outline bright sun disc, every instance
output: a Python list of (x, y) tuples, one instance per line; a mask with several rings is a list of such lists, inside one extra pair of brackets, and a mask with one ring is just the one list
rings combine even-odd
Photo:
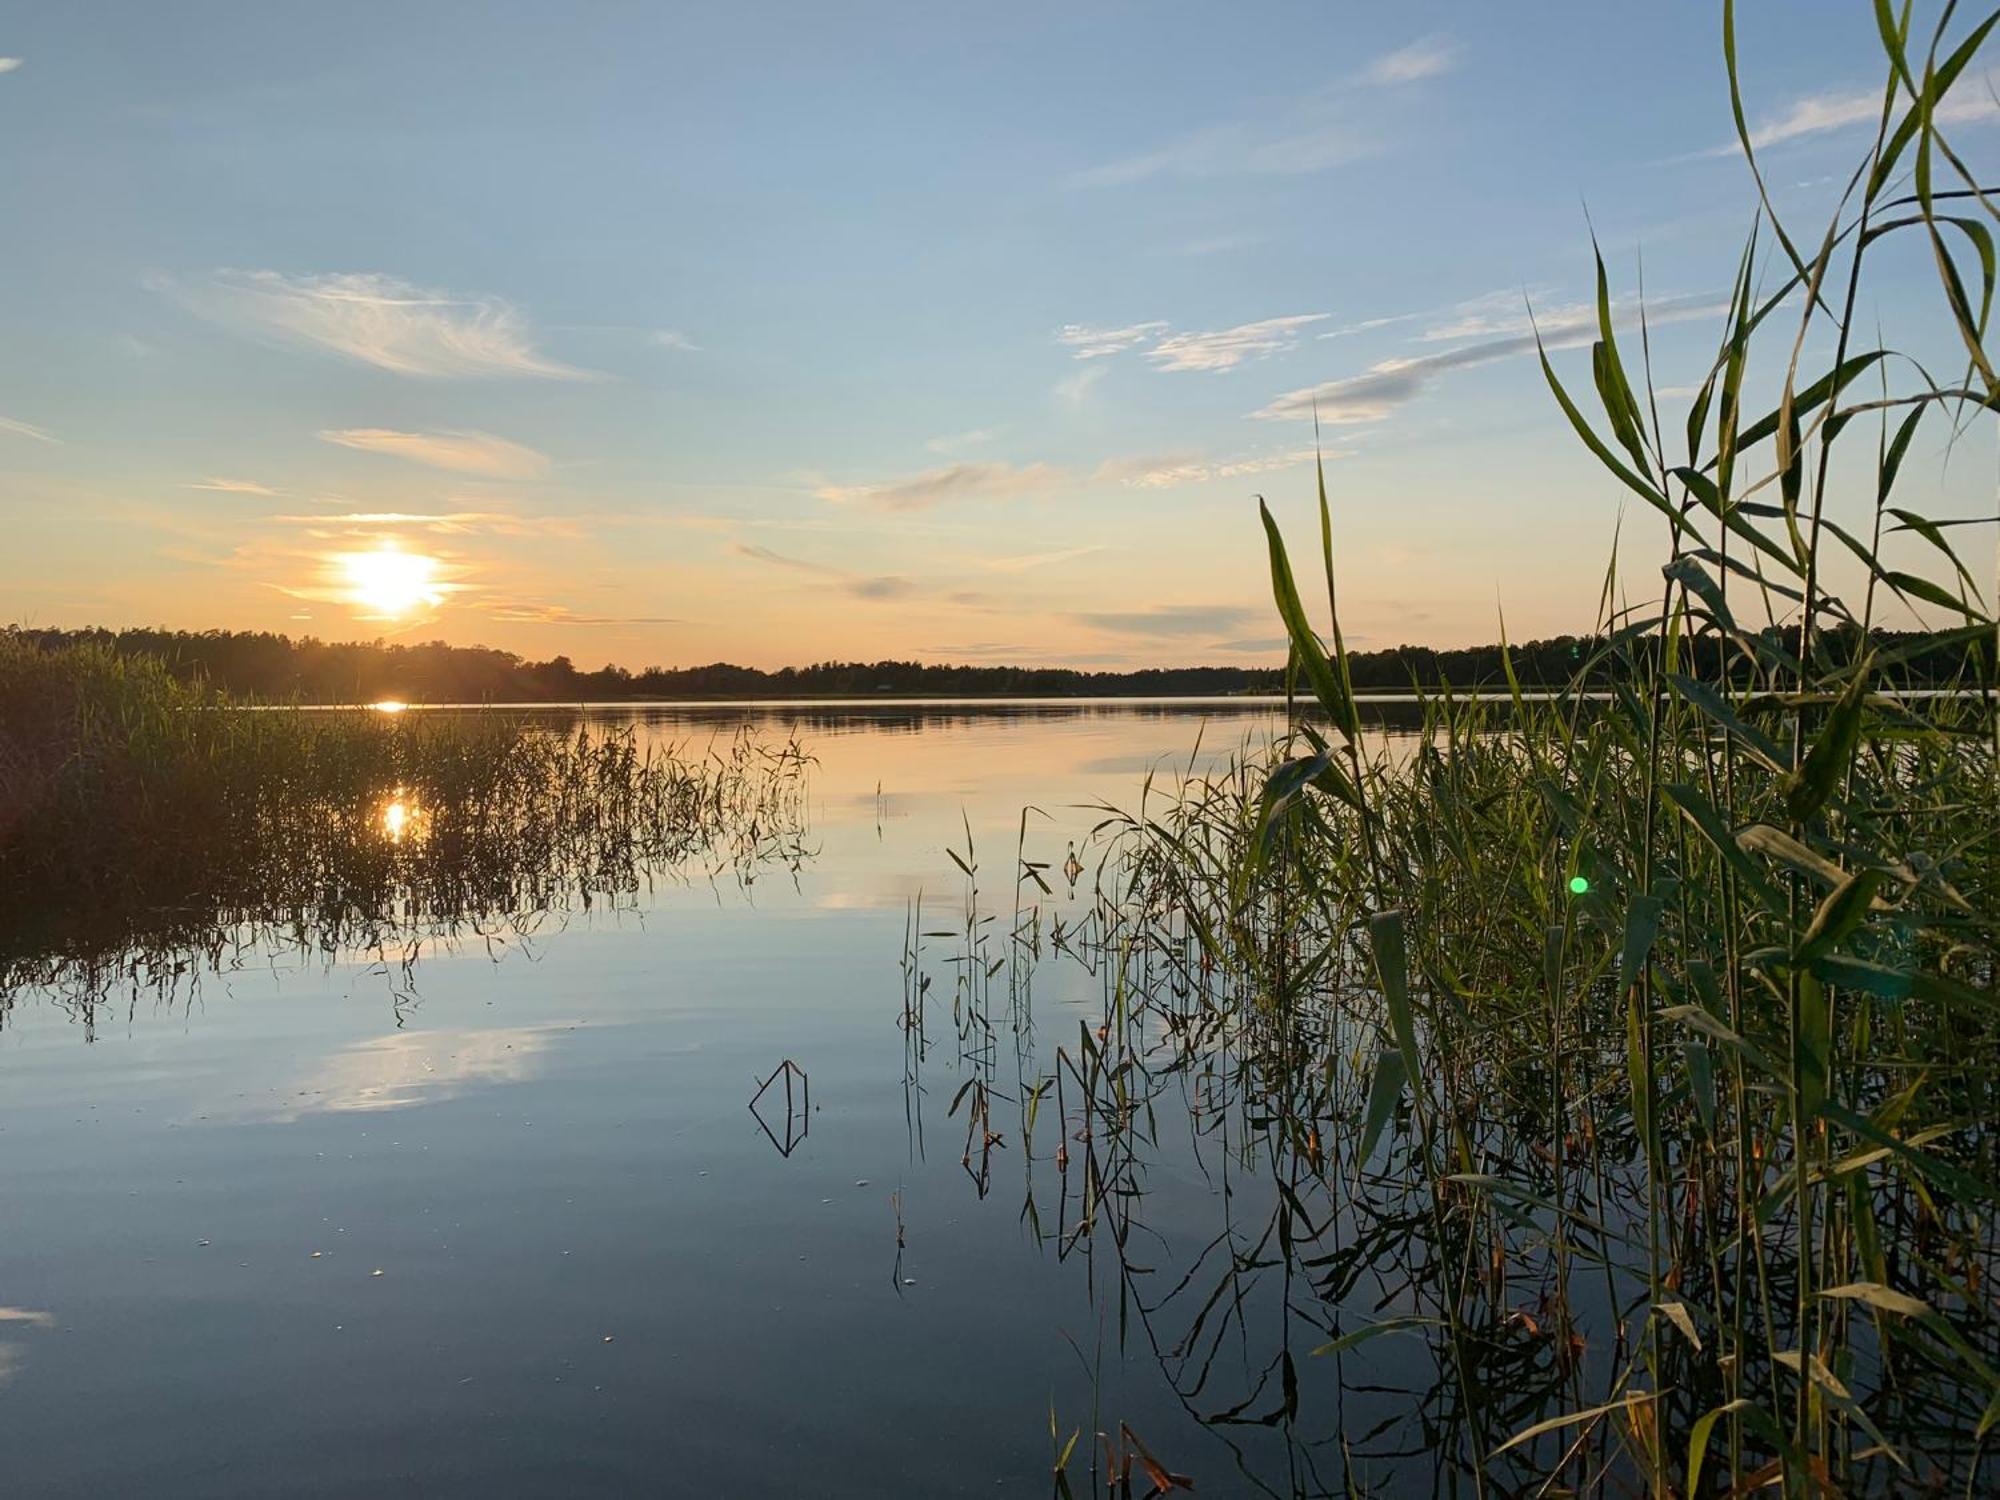
[(340, 560), (351, 602), (383, 615), (400, 616), (422, 606), (435, 606), (443, 601), (443, 591), (437, 579), (438, 559), (383, 547), (371, 552), (346, 554)]

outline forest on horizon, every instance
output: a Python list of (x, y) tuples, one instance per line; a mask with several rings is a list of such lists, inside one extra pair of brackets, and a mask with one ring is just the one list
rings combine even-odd
[[(580, 669), (566, 654), (538, 662), (495, 648), (381, 641), (335, 642), (256, 631), (79, 628), (41, 629), (9, 626), (6, 636), (47, 651), (82, 645), (159, 658), (182, 680), (203, 682), (230, 695), (258, 701), (327, 704), (376, 702), (451, 703), (909, 696), (982, 697), (1195, 696), (1282, 692), (1284, 669), (1205, 665), (1116, 671), (1034, 666), (832, 661), (768, 671), (724, 662), (682, 667)], [(1447, 649), (1408, 645), (1348, 653), (1353, 684), (1361, 692), (1505, 687), (1507, 673), (1501, 644)], [(1873, 642), (1909, 653), (1895, 673), (1907, 687), (1977, 682), (1964, 632), (1940, 633), (1927, 647), (1925, 633), (1874, 632)], [(1515, 677), (1525, 687), (1554, 688), (1570, 683), (1606, 642), (1597, 636), (1560, 636), (1506, 646)], [(1840, 631), (1823, 632), (1816, 644), (1838, 658), (1843, 648)], [(1708, 660), (1694, 675), (1719, 678), (1720, 661)]]

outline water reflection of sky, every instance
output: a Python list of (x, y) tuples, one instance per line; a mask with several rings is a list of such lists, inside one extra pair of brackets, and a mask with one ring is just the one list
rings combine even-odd
[(385, 1112), (448, 1101), (476, 1089), (525, 1081), (538, 1070), (544, 1052), (575, 1023), (468, 1030), (399, 1031), (340, 1049), (300, 1082), (289, 1103), (272, 1113), (273, 1119), (292, 1119), (307, 1113)]
[[(10, 1229), (0, 1247), (0, 1304), (62, 1310), (62, 1330), (0, 1326), (0, 1343), (34, 1346), (6, 1386), (10, 1473), (23, 1494), (329, 1494), (414, 1485), (426, 1493), (1043, 1494), (1050, 1397), (1071, 1424), (1100, 1401), (1199, 1475), (1177, 1404), (1145, 1361), (1122, 1364), (1080, 1277), (1025, 1235), (1018, 1187), (973, 1195), (946, 1084), (916, 1100), (928, 1150), (914, 1156), (904, 1085), (899, 961), (911, 902), (956, 921), (967, 881), (945, 852), (970, 843), (987, 909), (1012, 905), (1024, 805), (1029, 856), (1056, 869), (1109, 803), (1132, 804), (1145, 767), (1171, 779), (1202, 740), (1212, 756), (1277, 726), (1268, 706), (1217, 705), (1212, 713), (908, 711), (870, 704), (860, 713), (757, 711), (772, 732), (793, 725), (812, 753), (810, 858), (796, 875), (664, 881), (490, 951), (475, 935), (400, 963), (253, 954), (162, 999), (129, 994), (98, 1016), (93, 1044), (59, 1007), (22, 996), (0, 1034), (0, 1190)], [(745, 1106), (756, 1083), (788, 1056), (811, 1076), (811, 1128), (789, 1159), (776, 1153)], [(1096, 1011), (1099, 982), (1079, 973), (1040, 990), (1036, 1025), (1059, 1039)], [(645, 714), (647, 733), (699, 750), (744, 713)], [(1107, 1339), (1102, 1388), (1083, 1378), (1070, 1338), (1090, 1348)], [(1025, 1169), (1014, 1127), (1004, 1124), (996, 1181)]]

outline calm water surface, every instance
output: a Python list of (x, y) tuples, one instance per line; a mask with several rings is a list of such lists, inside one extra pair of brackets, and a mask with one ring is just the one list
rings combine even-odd
[[(1078, 1207), (1020, 1147), (1015, 1058), (1045, 1058), (1101, 1009), (1103, 982), (1074, 964), (1038, 974), (1030, 1024), (1007, 1028), (982, 1174), (966, 1162), (965, 1116), (948, 1113), (963, 1074), (948, 1019), (912, 1088), (901, 963), (912, 902), (963, 922), (967, 828), (988, 906), (1010, 906), (1022, 809), (1030, 805), (1027, 855), (1050, 864), (1050, 918), (1076, 905), (1060, 866), (1101, 815), (1079, 803), (1137, 804), (1142, 779), (1269, 736), (1280, 724), (1270, 705), (648, 709), (644, 734), (694, 744), (746, 718), (799, 736), (812, 753), (810, 854), (795, 872), (765, 867), (752, 882), (665, 879), (628, 901), (544, 923), (531, 939), (424, 949), (414, 966), (261, 948), (162, 993), (119, 994), (89, 1020), (33, 991), (15, 995), (0, 1038), (0, 1448), (9, 1492), (34, 1495), (1037, 1494), (1049, 1490), (1050, 1422), (1085, 1432), (1072, 1471), (1082, 1494), (1092, 1432), (1125, 1423), (1207, 1493), (1317, 1493), (1338, 1399), (1303, 1352), (1311, 1430), (1195, 1421), (1260, 1390), (1288, 1320), (1234, 1330), (1222, 1373), (1190, 1399), (1143, 1327), (1120, 1324), (1117, 1259), (1062, 1235)], [(1210, 1164), (1168, 1142), (1147, 1167), (1149, 1259), (1164, 1269), (1192, 1264), (1228, 1207)], [(810, 1080), (789, 1121), (779, 1084), (753, 1116), (752, 1090), (787, 1058)], [(936, 939), (934, 1002), (949, 1012), (950, 942)]]

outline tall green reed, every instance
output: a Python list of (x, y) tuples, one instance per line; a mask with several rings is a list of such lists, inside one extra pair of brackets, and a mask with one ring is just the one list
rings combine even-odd
[[(1324, 1329), (1315, 1352), (1342, 1371), (1406, 1339), (1428, 1347), (1438, 1382), (1409, 1408), (1444, 1484), (1509, 1493), (1980, 1492), (2000, 1483), (2000, 1323), (1994, 1201), (2000, 1166), (2000, 741), (1995, 610), (1962, 539), (2000, 518), (1935, 515), (1911, 494), (1923, 445), (1947, 452), (2000, 398), (1985, 342), (1996, 274), (1991, 196), (1946, 135), (1957, 92), (1979, 87), (1996, 14), (1964, 27), (1948, 5), (1920, 45), (1908, 10), (1875, 4), (1886, 74), (1874, 137), (1827, 223), (1809, 236), (1774, 213), (1741, 95), (1733, 5), (1723, 7), (1723, 48), (1739, 138), (1763, 207), (1736, 267), (1717, 345), (1678, 429), (1662, 421), (1642, 300), (1633, 331), (1597, 247), (1591, 415), (1542, 353), (1555, 403), (1621, 496), (1638, 497), (1666, 531), (1650, 602), (1628, 606), (1615, 557), (1605, 576), (1593, 651), (1563, 694), (1492, 702), (1427, 692), (1417, 735), (1391, 744), (1365, 733), (1345, 662), (1324, 471), (1318, 497), (1327, 630), (1315, 627), (1275, 519), (1263, 512), (1273, 589), (1302, 703), (1289, 745), (1111, 818), (1096, 892), (1053, 947), (1102, 978), (1103, 1015), (1018, 1089), (1055, 1122), (1056, 1152), (1027, 1155), (1056, 1173), (1058, 1255), (1109, 1253), (1120, 1328), (1153, 1352), (1192, 1416), (1224, 1433), (1267, 1424), (1286, 1435), (1289, 1486), (1358, 1488), (1411, 1454), (1370, 1452), (1393, 1418), (1361, 1431), (1315, 1429), (1312, 1373), (1294, 1358), (1294, 1329)], [(1220, 1232), (1162, 1291), (1150, 1275), (1168, 1251), (1145, 1223), (1147, 1170), (1169, 1154), (1159, 1120), (1177, 1102), (1197, 1141), (1221, 1142)], [(1904, 243), (1921, 249), (1960, 368), (1947, 378), (1872, 335), (1869, 288)], [(1239, 1401), (1215, 1399), (1222, 1342), (1275, 1305), (1283, 1333)], [(1962, 653), (1964, 673), (1943, 697), (1901, 687), (1911, 655), (1938, 644)], [(1908, 615), (1927, 632), (1919, 641), (1885, 631)], [(1340, 1473), (1316, 1472), (1326, 1444), (1338, 1444)], [(1043, 1222), (1032, 1172), (1025, 1221)]]
[[(1998, 15), (1956, 36), (1948, 6), (1921, 56), (1912, 49), (1909, 12), (1876, 6), (1889, 71), (1874, 141), (1816, 242), (1795, 234), (1770, 210), (1741, 260), (1721, 345), (1690, 406), (1683, 456), (1671, 452), (1652, 389), (1629, 376), (1603, 256), (1596, 256), (1595, 420), (1587, 416), (1542, 352), (1547, 383), (1576, 434), (1618, 484), (1666, 520), (1668, 551), (1658, 609), (1611, 611), (1601, 623), (1615, 693), (1602, 713), (1584, 709), (1581, 672), (1570, 704), (1525, 706), (1494, 745), (1479, 744), (1476, 716), (1450, 716), (1412, 778), (1358, 761), (1339, 776), (1320, 737), (1271, 776), (1242, 870), (1263, 869), (1274, 819), (1313, 794), (1309, 854), (1291, 839), (1273, 878), (1304, 882), (1338, 913), (1325, 940), (1368, 932), (1387, 1023), (1363, 1138), (1371, 1141), (1406, 1086), (1420, 1128), (1463, 1105), (1419, 1081), (1452, 1077), (1446, 1053), (1486, 1008), (1538, 990), (1546, 997), (1547, 1085), (1564, 1102), (1606, 1085), (1573, 1069), (1611, 1034), (1625, 1037), (1618, 1101), (1638, 1156), (1645, 1295), (1639, 1356), (1590, 1420), (1621, 1409), (1651, 1489), (1697, 1491), (1717, 1422), (1727, 1419), (1728, 1468), (1739, 1482), (1756, 1454), (1796, 1492), (1881, 1463), (1908, 1468), (1851, 1389), (1858, 1364), (1913, 1355), (1955, 1366), (1986, 1402), (1978, 1435), (2000, 1421), (2000, 1381), (1943, 1309), (1990, 1319), (1986, 1295), (1912, 1246), (1895, 1256), (1871, 1221), (1883, 1199), (1921, 1204), (1920, 1223), (1976, 1264), (1991, 1250), (1990, 1115), (1995, 996), (1993, 615), (1945, 520), (1896, 503), (1909, 449), (1927, 416), (1954, 428), (2000, 401), (1985, 342), (1995, 278), (1994, 203), (1944, 135), (1945, 101), (1974, 68)], [(1949, 381), (1868, 338), (1857, 314), (1868, 272), (1902, 235), (1926, 241), (1965, 368)], [(1356, 741), (1337, 616), (1324, 643), (1303, 611), (1279, 531), (1265, 511), (1275, 594), (1299, 677), (1352, 751)], [(1901, 654), (1870, 640), (1889, 597), (1968, 649), (1970, 698), (1906, 701), (1886, 676)], [(1767, 336), (1789, 347), (1776, 405), (1746, 419), (1746, 366)], [(1561, 1242), (1574, 1198), (1564, 1161), (1571, 1105), (1554, 1120), (1549, 1230)], [(1722, 1400), (1672, 1430), (1660, 1418), (1670, 1387), (1712, 1374)], [(1837, 484), (1863, 465), (1875, 481), (1866, 530), (1838, 520)], [(1724, 6), (1725, 53), (1742, 150), (1764, 192), (1738, 82), (1733, 6)], [(1888, 562), (1884, 537), (1901, 531), (1927, 542), (1940, 567), (1913, 572)], [(1461, 1133), (1452, 1181), (1519, 1198), (1520, 1185), (1478, 1180)], [(1857, 564), (1865, 592), (1857, 610), (1832, 587), (1835, 557)], [(1781, 247), (1775, 291), (1757, 287), (1762, 232)], [(1679, 1193), (1700, 1186), (1693, 1232), (1670, 1221)], [(1487, 773), (1481, 802), (1461, 798), (1468, 770)], [(1831, 348), (1824, 371), (1803, 369), (1807, 349)], [(1566, 900), (1567, 870), (1580, 871), (1588, 892)], [(1708, 1295), (1697, 1304), (1687, 1283), (1705, 1265)], [(1366, 861), (1331, 855), (1353, 838)], [(1333, 529), (1321, 478), (1321, 537)]]

